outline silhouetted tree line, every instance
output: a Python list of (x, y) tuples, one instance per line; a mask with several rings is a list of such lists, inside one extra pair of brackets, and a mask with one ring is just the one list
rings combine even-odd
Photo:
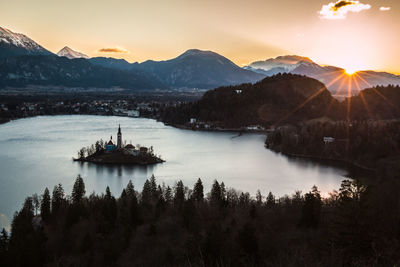
[[(266, 140), (267, 146), (277, 151), (301, 155), (310, 155), (324, 158), (346, 160), (358, 163), (373, 169), (379, 169), (380, 173), (386, 176), (395, 176), (400, 174), (400, 170), (398, 166), (400, 161), (400, 121), (372, 121), (332, 122), (326, 121), (322, 122), (309, 123), (297, 126), (287, 126), (277, 128), (273, 133), (269, 133)], [(335, 139), (331, 142), (324, 142), (324, 137), (332, 137)]]
[(205, 194), (202, 182), (199, 178), (192, 190), (179, 181), (173, 187), (157, 184), (154, 176), (146, 180), (140, 193), (136, 191), (131, 180), (118, 198), (112, 195), (109, 188), (101, 195), (91, 194), (87, 197), (82, 177), (78, 176), (70, 196), (66, 196), (61, 185), (55, 186), (51, 196), (47, 187), (40, 199), (40, 215), (36, 215), (32, 196), (27, 198), (21, 210), (14, 215), (10, 234), (3, 230), (0, 234), (0, 266), (7, 266), (397, 266), (400, 262), (400, 213), (399, 180), (384, 179), (378, 186), (365, 186), (356, 181), (344, 180), (338, 192), (334, 191), (323, 199), (316, 185), (307, 193), (296, 192), (291, 196), (275, 197), (270, 191), (265, 198), (259, 190), (254, 198), (249, 194), (225, 187), (224, 183), (214, 182), (209, 193)]

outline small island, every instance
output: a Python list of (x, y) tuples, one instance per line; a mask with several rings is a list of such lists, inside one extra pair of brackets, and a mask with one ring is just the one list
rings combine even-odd
[(122, 136), (120, 124), (118, 128), (117, 139), (117, 144), (115, 145), (113, 141), (111, 136), (109, 141), (107, 142), (100, 140), (96, 142), (90, 146), (81, 148), (78, 152), (78, 157), (72, 159), (75, 161), (85, 162), (89, 162), (101, 164), (123, 164), (146, 165), (155, 164), (165, 162), (161, 157), (154, 154), (153, 147), (148, 148), (140, 145), (135, 146), (131, 144), (122, 144)]

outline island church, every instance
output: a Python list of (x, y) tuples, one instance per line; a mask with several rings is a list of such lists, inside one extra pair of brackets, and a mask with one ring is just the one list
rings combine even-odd
[(137, 148), (131, 144), (128, 144), (125, 146), (122, 145), (122, 136), (120, 124), (118, 128), (117, 139), (117, 144), (115, 145), (113, 141), (111, 136), (109, 141), (106, 143), (105, 148), (105, 152), (109, 153), (115, 151), (121, 151), (125, 154), (129, 154), (135, 156), (141, 155), (145, 155), (149, 153), (152, 155), (153, 151), (151, 146), (150, 150), (146, 147), (140, 146)]
[(112, 140), (112, 136), (111, 136), (109, 141), (106, 145), (105, 150), (108, 151), (112, 151), (116, 149), (121, 149), (122, 147), (122, 135), (120, 126), (120, 124), (118, 128), (117, 139), (117, 145), (114, 144)]

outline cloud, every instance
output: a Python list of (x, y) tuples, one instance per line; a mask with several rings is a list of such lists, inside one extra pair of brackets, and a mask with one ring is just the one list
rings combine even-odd
[(340, 0), (336, 2), (332, 2), (326, 5), (323, 5), (320, 11), (319, 10), (320, 18), (325, 19), (345, 19), (347, 15), (347, 13), (352, 12), (358, 13), (364, 10), (367, 10), (371, 8), (371, 5), (367, 4), (360, 3), (360, 1), (350, 0)]
[(129, 51), (123, 48), (117, 47), (113, 47), (115, 48), (102, 48), (98, 50), (98, 52), (103, 53), (128, 53)]
[(379, 10), (382, 11), (387, 11), (391, 10), (391, 7), (386, 7), (382, 6), (382, 8), (381, 6)]

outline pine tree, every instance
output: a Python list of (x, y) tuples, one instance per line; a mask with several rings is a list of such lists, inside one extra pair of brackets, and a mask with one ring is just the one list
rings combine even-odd
[(312, 188), (311, 192), (307, 193), (304, 198), (305, 199), (302, 211), (302, 215), (300, 224), (305, 227), (311, 227), (316, 228), (319, 224), (320, 219), (320, 215), (322, 204), (321, 197), (317, 187), (314, 185)]
[(153, 175), (155, 174), (153, 174), (150, 179), (150, 185), (151, 197), (154, 202), (157, 201), (158, 197), (157, 185), (155, 176)]
[(105, 199), (108, 200), (112, 199), (112, 197), (109, 186), (107, 186), (106, 189)]
[(143, 186), (141, 198), (141, 202), (145, 205), (150, 205), (151, 203), (152, 197), (151, 188), (151, 184), (149, 180), (146, 180)]
[(55, 186), (52, 193), (52, 213), (55, 214), (56, 214), (62, 205), (64, 201), (64, 190), (61, 184), (59, 184)]
[(41, 216), (44, 221), (47, 221), (50, 216), (50, 204), (51, 206), (50, 200), (51, 202), (49, 191), (47, 187), (46, 187), (42, 196), (40, 208), (40, 212)]
[(217, 180), (215, 180), (212, 186), (211, 192), (211, 196), (210, 194), (211, 199), (210, 200), (212, 204), (220, 204), (222, 200), (221, 192), (221, 188)]
[(185, 199), (185, 195), (183, 182), (181, 180), (179, 181), (178, 181), (175, 187), (174, 201), (175, 205), (177, 205), (179, 206), (183, 204)]
[(271, 191), (268, 194), (266, 201), (266, 203), (267, 207), (271, 207), (275, 205), (275, 196), (273, 195)]
[(166, 202), (167, 203), (171, 203), (173, 199), (172, 192), (172, 188), (171, 190), (170, 186), (167, 186), (166, 190), (165, 191), (164, 198)]
[(36, 193), (32, 195), (33, 205), (34, 205), (35, 215), (37, 215), (37, 213), (40, 207), (40, 199), (39, 197)]
[(224, 182), (221, 182), (220, 186), (221, 190), (221, 200), (223, 203), (226, 199), (226, 190)]
[(256, 197), (256, 201), (259, 206), (260, 204), (261, 206), (263, 197), (262, 195), (260, 191), (261, 190), (257, 190)]
[[(8, 250), (9, 241), (9, 237), (7, 231), (3, 228), (0, 234), (0, 255), (5, 254)], [(1, 263), (1, 258), (0, 261)]]
[(135, 193), (133, 184), (131, 180), (130, 179), (126, 188), (126, 193), (129, 198), (137, 197), (136, 196), (136, 194)]
[(78, 175), (74, 184), (72, 192), (72, 200), (74, 204), (79, 203), (82, 199), (85, 194), (85, 186), (82, 177), (79, 175)]
[(203, 201), (204, 197), (204, 193), (203, 190), (204, 190), (202, 182), (200, 177), (194, 186), (193, 192), (192, 196), (195, 201)]

